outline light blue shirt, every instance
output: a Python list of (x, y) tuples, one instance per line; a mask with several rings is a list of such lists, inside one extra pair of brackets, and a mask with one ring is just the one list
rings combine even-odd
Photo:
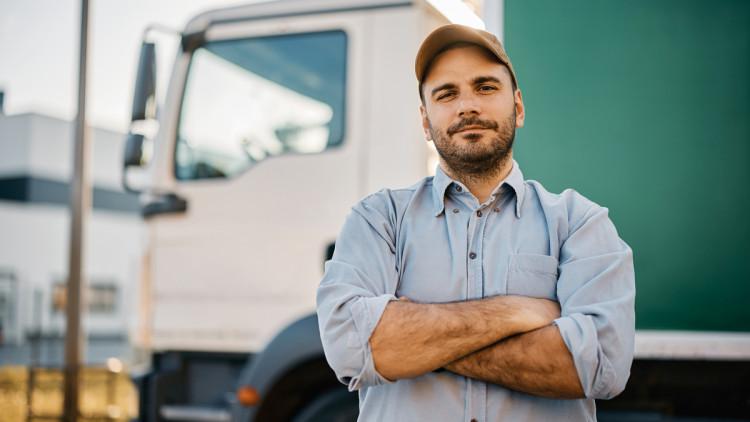
[[(537, 181), (525, 181), (515, 161), (511, 173), (495, 190), (490, 200), (481, 206), (464, 185), (449, 178), (439, 167), (435, 176), (426, 178), (409, 188), (379, 191), (354, 206), (337, 240), (334, 256), (326, 265), (326, 273), (318, 289), (317, 304), (321, 336), (327, 359), (339, 379), (352, 391), (359, 390), (360, 421), (595, 421), (595, 399), (609, 399), (625, 389), (634, 350), (634, 274), (631, 249), (619, 238), (606, 210), (570, 189), (558, 195), (547, 192)], [(388, 302), (403, 295), (416, 302), (443, 303), (507, 294), (544, 298), (559, 301), (562, 315), (555, 322), (572, 356), (587, 399), (563, 400), (538, 397), (443, 371), (390, 383), (375, 370), (368, 341)]]

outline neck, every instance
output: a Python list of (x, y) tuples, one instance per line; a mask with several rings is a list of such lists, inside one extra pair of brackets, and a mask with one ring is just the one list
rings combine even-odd
[(493, 192), (500, 182), (504, 180), (509, 174), (513, 166), (513, 162), (512, 157), (508, 156), (500, 165), (495, 168), (480, 174), (468, 174), (457, 172), (452, 169), (441, 160), (440, 165), (445, 173), (454, 180), (461, 182), (477, 199), (481, 205), (489, 200)]

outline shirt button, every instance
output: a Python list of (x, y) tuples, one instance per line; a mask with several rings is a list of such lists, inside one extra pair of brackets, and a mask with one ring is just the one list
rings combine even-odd
[(457, 209), (453, 209), (454, 214), (455, 213), (458, 213), (460, 211)]
[(476, 258), (476, 254), (473, 252), (472, 251), (469, 255), (470, 259), (474, 259)]
[(476, 212), (478, 213), (476, 213), (478, 217), (482, 217), (482, 211), (480, 210), (478, 211)]
[(460, 192), (462, 191), (462, 187), (460, 186), (456, 186), (456, 190)]

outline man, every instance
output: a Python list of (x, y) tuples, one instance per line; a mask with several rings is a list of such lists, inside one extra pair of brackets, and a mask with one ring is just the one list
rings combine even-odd
[(436, 174), (407, 189), (379, 191), (354, 206), (337, 241), (336, 250), (318, 290), (319, 325), (327, 359), (341, 381), (359, 392), (361, 421), (590, 421), (596, 419), (594, 398), (610, 398), (622, 391), (629, 375), (634, 339), (634, 276), (631, 250), (618, 236), (604, 209), (570, 189), (558, 195), (549, 193), (537, 182), (525, 181), (512, 155), (515, 128), (523, 127), (525, 111), (513, 68), (499, 41), (489, 33), (457, 25), (440, 27), (426, 38), (416, 57), (416, 74), (422, 99), (421, 113), (426, 139), (434, 142), (440, 159)]

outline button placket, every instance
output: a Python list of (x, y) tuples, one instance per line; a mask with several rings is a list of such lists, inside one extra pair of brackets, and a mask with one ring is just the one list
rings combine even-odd
[(488, 219), (481, 217), (485, 217), (483, 209), (475, 209), (470, 216), (467, 244), (468, 246), (467, 274), (468, 290), (467, 288), (468, 298), (478, 299), (484, 296), (484, 285), (482, 265), (482, 253), (485, 227)]
[[(484, 284), (482, 266), (482, 254), (484, 234), (483, 235), (488, 218), (481, 209), (475, 208), (470, 213), (467, 237), (468, 252), (467, 257), (467, 299), (478, 299), (484, 297)], [(485, 416), (483, 416), (486, 405), (482, 387), (484, 383), (472, 379), (468, 379), (467, 386), (467, 394), (466, 421), (471, 420), (475, 421), (484, 420)]]

